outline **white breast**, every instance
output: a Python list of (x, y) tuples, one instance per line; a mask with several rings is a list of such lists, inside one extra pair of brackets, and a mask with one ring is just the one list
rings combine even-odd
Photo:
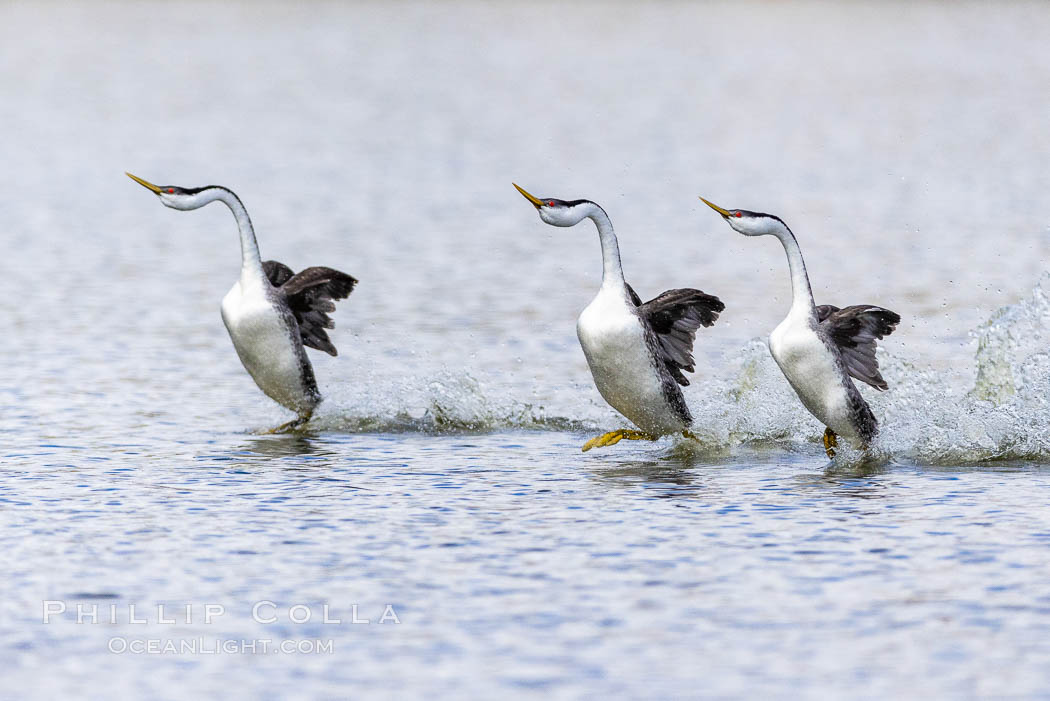
[(843, 384), (843, 378), (831, 352), (810, 326), (806, 318), (790, 316), (774, 329), (769, 338), (770, 351), (786, 378), (808, 410), (820, 421), (836, 433), (856, 443), (860, 441), (852, 422), (847, 391)]
[(660, 435), (683, 430), (686, 426), (668, 404), (662, 392), (660, 376), (652, 365), (653, 360), (646, 344), (641, 319), (628, 308), (626, 299), (612, 291), (602, 290), (582, 312), (577, 321), (577, 334), (599, 393), (614, 408), (645, 432)]
[(224, 298), (221, 307), (222, 317), (242, 364), (262, 391), (273, 400), (293, 411), (302, 412), (313, 407), (317, 403), (304, 386), (298, 351), (281, 316), (260, 287), (238, 281)]

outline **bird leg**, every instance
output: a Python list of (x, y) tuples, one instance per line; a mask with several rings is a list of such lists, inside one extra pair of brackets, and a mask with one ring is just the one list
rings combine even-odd
[(701, 443), (701, 441), (695, 434), (688, 430), (682, 430), (682, 436), (686, 438), (690, 439), (698, 443)]
[(823, 442), (825, 450), (829, 458), (834, 458), (836, 454), (835, 448), (837, 447), (837, 435), (830, 428), (826, 428), (823, 437)]
[(266, 435), (289, 432), (300, 427), (309, 421), (313, 412), (311, 412), (299, 415), (297, 418), (287, 422), (265, 432)]
[(629, 429), (621, 429), (612, 431), (587, 441), (582, 448), (582, 452), (586, 452), (595, 447), (604, 447), (614, 445), (623, 439), (634, 440), (658, 440), (658, 437), (640, 431)]

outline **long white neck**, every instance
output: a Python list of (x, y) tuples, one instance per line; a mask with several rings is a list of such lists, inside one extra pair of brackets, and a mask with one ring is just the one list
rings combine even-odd
[(614, 288), (620, 291), (624, 290), (624, 281), (618, 244), (611, 221), (605, 211), (598, 205), (591, 203), (587, 216), (595, 223), (599, 234), (601, 244), (603, 260), (603, 269), (602, 288)]
[(792, 305), (790, 313), (806, 315), (813, 313), (814, 303), (810, 284), (804, 261), (797, 240), (791, 231), (785, 225), (778, 227), (773, 233), (781, 242), (785, 250), (788, 261), (792, 287)]
[(234, 215), (239, 230), (242, 260), (241, 280), (251, 280), (266, 281), (256, 237), (248, 212), (236, 194), (226, 188), (217, 186), (206, 188), (195, 195), (192, 200), (186, 203), (185, 209), (195, 209), (215, 201), (224, 202)]

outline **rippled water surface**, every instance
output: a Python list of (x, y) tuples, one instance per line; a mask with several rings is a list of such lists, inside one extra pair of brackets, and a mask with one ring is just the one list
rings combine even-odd
[[(7, 662), (0, 697), (624, 697), (757, 696), (835, 698), (1050, 696), (1050, 253), (1049, 8), (1041, 4), (526, 4), (201, 4), (171, 2), (0, 5), (1, 246), (4, 317), (0, 483), (0, 658)], [(695, 286), (722, 297), (728, 310), (696, 339), (697, 372), (686, 390), (700, 444), (629, 442), (581, 455), (586, 438), (625, 425), (594, 390), (573, 327), (601, 276), (594, 228), (551, 229), (510, 186), (512, 180), (543, 196), (598, 200), (617, 226), (627, 278), (644, 298), (670, 287)], [(291, 416), (262, 396), (239, 365), (217, 311), (239, 268), (235, 223), (221, 206), (175, 213), (122, 175), (125, 169), (159, 183), (230, 186), (251, 211), (264, 255), (298, 268), (322, 263), (354, 274), (361, 284), (336, 312), (338, 357), (312, 356), (326, 402), (301, 434), (260, 435)], [(873, 456), (822, 457), (820, 432), (781, 377), (762, 341), (790, 304), (786, 265), (777, 242), (736, 235), (696, 198), (781, 215), (799, 236), (819, 303), (886, 305), (905, 319), (879, 350), (890, 392), (865, 392), (884, 427)], [(133, 644), (198, 646), (196, 650), (122, 649)], [(320, 648), (271, 652), (259, 640)]]

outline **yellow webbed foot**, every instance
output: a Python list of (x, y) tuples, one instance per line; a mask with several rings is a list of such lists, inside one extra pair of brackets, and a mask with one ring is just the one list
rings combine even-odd
[(586, 452), (595, 447), (603, 447), (616, 444), (624, 437), (624, 429), (620, 429), (614, 431), (608, 432), (587, 441), (582, 448), (582, 452)]
[(695, 434), (688, 430), (682, 430), (682, 436), (686, 438), (690, 439), (698, 443), (702, 442)]
[(586, 452), (595, 447), (604, 447), (614, 445), (624, 439), (633, 440), (656, 440), (659, 438), (637, 430), (625, 429), (619, 429), (594, 438), (586, 442), (582, 448), (582, 452)]
[(823, 442), (825, 450), (829, 458), (834, 458), (836, 454), (835, 448), (837, 447), (837, 435), (830, 428), (826, 428), (823, 437)]
[(287, 422), (264, 432), (263, 435), (269, 435), (282, 433), (294, 430), (308, 422), (312, 416), (312, 412), (306, 414), (302, 414), (295, 419)]

